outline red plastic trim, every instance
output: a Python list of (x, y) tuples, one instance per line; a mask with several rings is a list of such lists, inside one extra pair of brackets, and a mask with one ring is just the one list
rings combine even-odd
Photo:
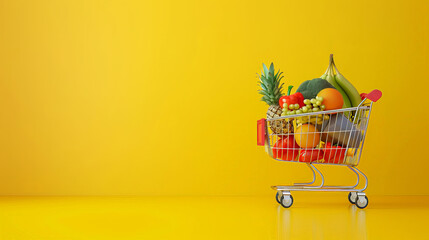
[(265, 145), (266, 135), (266, 119), (261, 119), (257, 121), (257, 145), (259, 146), (263, 146)]
[(382, 92), (380, 90), (376, 89), (372, 91), (366, 95), (366, 98), (374, 102), (376, 102), (381, 98), (382, 94)]

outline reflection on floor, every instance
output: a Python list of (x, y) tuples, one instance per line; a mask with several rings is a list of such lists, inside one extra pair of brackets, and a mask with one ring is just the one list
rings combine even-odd
[(369, 195), (370, 204), (367, 209), (361, 210), (348, 203), (347, 194), (304, 194), (294, 193), (294, 206), (289, 209), (282, 208), (275, 202), (274, 197), (128, 197), (0, 197), (0, 239), (368, 239), (423, 239), (429, 237), (426, 231), (427, 219), (429, 212), (429, 197), (379, 197)]

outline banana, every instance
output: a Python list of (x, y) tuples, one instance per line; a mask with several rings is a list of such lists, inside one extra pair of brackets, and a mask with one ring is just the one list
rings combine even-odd
[(328, 70), (327, 77), (326, 75), (326, 80), (330, 83), (342, 94), (344, 103), (343, 104), (343, 108), (350, 108), (352, 105), (348, 96), (342, 88), (336, 81), (332, 66), (333, 65), (331, 65)]
[(321, 78), (326, 80), (329, 70), (332, 64), (333, 58), (334, 57), (330, 57), (330, 61), (327, 69), (324, 74), (319, 78)]
[(347, 95), (349, 99), (352, 106), (354, 107), (358, 106), (361, 102), (362, 101), (358, 91), (357, 90), (338, 70), (334, 62), (333, 65), (334, 66), (337, 73), (335, 77), (335, 79), (336, 83), (340, 86)]

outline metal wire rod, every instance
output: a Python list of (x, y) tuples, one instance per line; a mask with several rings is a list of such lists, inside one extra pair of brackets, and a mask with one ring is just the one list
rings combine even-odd
[(316, 181), (316, 176), (315, 172), (312, 167), (311, 167), (309, 163), (307, 163), (307, 166), (312, 170), (313, 176), (313, 180), (311, 182), (303, 183), (295, 183), (292, 185), (296, 186), (311, 185)]

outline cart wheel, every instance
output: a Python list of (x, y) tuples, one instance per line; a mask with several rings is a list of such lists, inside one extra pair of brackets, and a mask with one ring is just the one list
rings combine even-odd
[(281, 196), (281, 200), (280, 204), (285, 208), (287, 208), (291, 207), (293, 203), (293, 199), (292, 195), (288, 194), (289, 195), (285, 195)]
[(281, 200), (282, 194), (281, 192), (277, 192), (276, 195), (276, 201), (280, 204), (281, 204)]
[(357, 197), (357, 193), (355, 192), (350, 192), (348, 195), (348, 199), (350, 203), (355, 204), (356, 202)]
[(367, 196), (358, 196), (356, 201), (356, 205), (357, 207), (362, 209), (366, 207), (367, 207), (367, 206), (369, 202)]

